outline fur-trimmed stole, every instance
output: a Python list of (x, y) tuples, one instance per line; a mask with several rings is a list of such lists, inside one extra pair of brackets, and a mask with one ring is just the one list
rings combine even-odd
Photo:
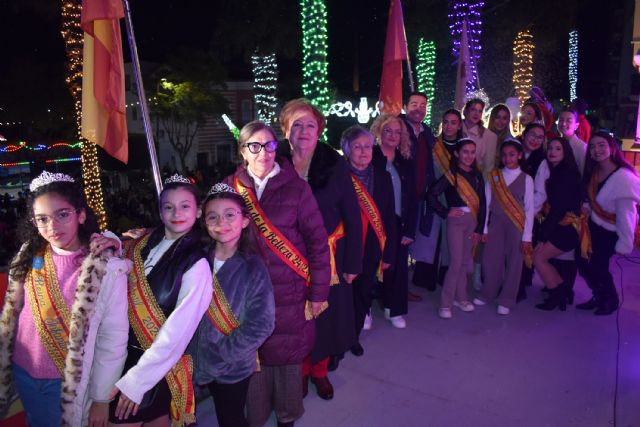
[[(61, 390), (62, 426), (72, 425), (74, 416), (74, 401), (77, 396), (77, 388), (82, 376), (84, 349), (91, 321), (100, 290), (102, 279), (105, 275), (107, 262), (113, 252), (109, 250), (96, 257), (90, 254), (83, 260), (72, 307), (69, 334), (69, 341)], [(2, 418), (8, 409), (14, 390), (11, 363), (18, 318), (24, 304), (24, 282), (15, 280), (10, 271), (9, 278), (9, 284), (6, 294), (4, 306), (0, 318), (0, 418)], [(24, 244), (14, 260), (20, 257), (25, 249)]]

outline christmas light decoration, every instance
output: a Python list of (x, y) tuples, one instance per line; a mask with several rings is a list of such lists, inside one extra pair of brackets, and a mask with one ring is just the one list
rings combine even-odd
[(236, 141), (239, 139), (240, 133), (239, 129), (237, 127), (228, 116), (229, 115), (223, 114), (222, 117), (223, 120), (234, 137)]
[[(81, 161), (81, 157), (70, 157), (72, 158), (49, 159), (45, 161), (45, 164), (52, 164), (63, 163), (68, 162)], [(0, 167), (7, 167), (26, 166), (31, 164), (35, 164), (35, 161), (21, 161), (23, 162), (0, 163)]]
[[(83, 43), (84, 33), (80, 26), (81, 10), (81, 3), (77, 0), (62, 0), (62, 35), (68, 60), (66, 81), (74, 101), (78, 136), (81, 136), (82, 96), (82, 77)], [(82, 138), (81, 154), (85, 196), (89, 205), (97, 216), (99, 225), (102, 230), (106, 229), (107, 221), (103, 198), (96, 145)]]
[(275, 110), (277, 106), (276, 90), (277, 88), (277, 78), (278, 72), (276, 58), (275, 54), (263, 55), (258, 55), (257, 52), (251, 58), (253, 68), (254, 82), (254, 95), (258, 120), (270, 125), (274, 122), (276, 115)]
[(73, 144), (65, 142), (57, 142), (49, 146), (42, 144), (38, 144), (34, 146), (29, 146), (25, 141), (21, 141), (17, 144), (19, 145), (11, 144), (0, 148), (0, 153), (11, 153), (23, 149), (27, 149), (33, 151), (41, 151), (46, 149), (48, 150), (56, 148), (65, 148), (80, 149), (82, 144), (81, 142), (75, 143)]
[[(328, 48), (327, 35), (327, 9), (324, 0), (301, 0), (301, 10), (303, 61), (303, 95), (313, 103), (322, 113), (326, 115), (330, 107), (328, 76), (328, 69), (327, 52)], [(326, 128), (321, 139), (326, 142)]]
[(417, 85), (419, 91), (425, 93), (427, 96), (427, 107), (424, 123), (430, 123), (431, 119), (431, 115), (435, 92), (435, 72), (436, 50), (435, 44), (432, 40), (427, 41), (422, 38), (419, 39), (417, 54), (416, 69)]
[(332, 104), (329, 109), (327, 116), (331, 115), (335, 115), (339, 117), (357, 117), (357, 121), (362, 124), (366, 124), (373, 118), (380, 114), (380, 103), (379, 101), (375, 103), (375, 108), (370, 108), (366, 97), (361, 97), (358, 107), (354, 109), (351, 101), (340, 102)]
[(467, 30), (469, 49), (470, 54), (469, 65), (472, 77), (467, 83), (467, 92), (472, 91), (478, 88), (478, 77), (477, 66), (480, 59), (482, 47), (480, 41), (482, 23), (480, 18), (482, 9), (484, 5), (484, 1), (480, 0), (454, 0), (450, 2), (451, 8), (449, 15), (448, 13), (450, 31), (453, 39), (452, 53), (455, 58), (459, 57), (461, 36), (463, 28), (463, 22), (467, 21)]
[(568, 54), (569, 60), (569, 65), (568, 74), (570, 86), (570, 101), (574, 101), (577, 96), (578, 66), (578, 30), (572, 30), (569, 34), (569, 50)]
[(526, 99), (533, 83), (533, 54), (535, 46), (533, 42), (533, 37), (529, 30), (518, 32), (518, 34), (514, 41), (513, 50), (514, 59), (513, 68), (513, 82), (515, 91), (515, 95), (519, 98), (521, 103)]

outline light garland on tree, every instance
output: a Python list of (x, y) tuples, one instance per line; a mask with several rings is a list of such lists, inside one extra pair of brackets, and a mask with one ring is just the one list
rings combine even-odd
[(522, 104), (526, 98), (533, 84), (533, 54), (535, 46), (533, 42), (533, 37), (529, 30), (518, 32), (518, 34), (514, 41), (513, 50), (514, 59), (513, 66), (513, 82), (515, 91), (515, 95), (519, 98)]
[[(302, 87), (304, 96), (309, 99), (325, 116), (329, 110), (330, 106), (327, 52), (328, 48), (327, 35), (327, 11), (325, 0), (301, 0), (301, 10), (303, 61), (303, 80)], [(321, 140), (326, 141), (326, 127)]]
[(569, 34), (569, 50), (568, 54), (569, 60), (569, 65), (568, 74), (570, 86), (570, 101), (574, 101), (577, 96), (578, 66), (578, 30), (572, 30)]
[(424, 121), (426, 123), (430, 123), (431, 119), (432, 107), (434, 102), (435, 88), (435, 74), (436, 48), (435, 44), (432, 40), (426, 41), (421, 37), (419, 40), (418, 46), (416, 66), (416, 73), (418, 90), (426, 94), (427, 96), (427, 104), (426, 115)]
[(236, 141), (239, 141), (240, 131), (238, 128), (226, 114), (222, 114), (222, 118), (224, 122), (233, 136)]
[(448, 15), (449, 21), (449, 26), (453, 41), (452, 53), (455, 58), (459, 57), (462, 29), (463, 31), (463, 22), (467, 21), (467, 31), (470, 56), (469, 61), (469, 67), (472, 77), (467, 83), (467, 93), (478, 88), (478, 77), (477, 66), (480, 59), (482, 47), (480, 43), (481, 29), (482, 31), (481, 11), (484, 5), (484, 1), (480, 0), (453, 0), (451, 3), (451, 10)]
[(81, 139), (82, 146), (81, 151), (82, 167), (84, 183), (84, 189), (88, 205), (95, 212), (101, 230), (105, 230), (107, 226), (107, 219), (104, 204), (98, 162), (97, 146), (81, 137), (82, 97), (82, 69), (84, 32), (80, 26), (81, 12), (81, 3), (76, 0), (62, 0), (62, 37), (64, 41), (68, 60), (66, 81), (74, 101), (78, 135)]
[(263, 55), (258, 55), (257, 52), (251, 58), (253, 68), (254, 82), (254, 95), (258, 120), (270, 125), (274, 122), (276, 115), (277, 100), (276, 95), (278, 70), (275, 54)]

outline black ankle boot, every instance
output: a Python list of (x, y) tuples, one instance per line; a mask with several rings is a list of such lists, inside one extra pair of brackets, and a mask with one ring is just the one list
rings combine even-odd
[(605, 299), (598, 303), (596, 310), (594, 313), (596, 315), (609, 315), (614, 313), (618, 308), (619, 302), (617, 298), (608, 298), (610, 299)]
[(549, 290), (549, 297), (542, 303), (535, 306), (536, 308), (547, 311), (551, 311), (558, 307), (562, 311), (566, 311), (566, 290), (563, 282), (557, 287)]
[(579, 304), (576, 305), (576, 308), (582, 310), (592, 310), (598, 307), (597, 301), (594, 296), (591, 299), (583, 303)]
[(294, 422), (293, 421), (289, 422), (282, 422), (278, 421), (277, 424), (278, 427), (292, 427), (294, 426)]

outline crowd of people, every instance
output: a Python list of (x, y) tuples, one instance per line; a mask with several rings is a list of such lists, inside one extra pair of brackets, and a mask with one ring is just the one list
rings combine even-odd
[[(498, 315), (508, 315), (525, 296), (535, 269), (545, 285), (546, 299), (535, 307), (549, 311), (573, 303), (573, 285), (579, 270), (594, 296), (576, 307), (605, 316), (618, 310), (618, 296), (609, 268), (610, 257), (634, 250), (640, 183), (636, 170), (624, 160), (617, 140), (604, 130), (590, 131), (576, 108), (568, 107), (560, 113), (554, 130), (553, 114), (541, 91), (535, 87), (516, 127), (506, 105), (494, 106), (485, 125), (485, 102), (471, 98), (462, 109), (444, 112), (438, 137), (423, 123), (428, 97), (413, 92), (405, 102), (403, 115), (380, 114), (369, 129), (355, 125), (342, 132), (340, 151), (320, 142), (326, 123), (324, 115), (305, 98), (285, 103), (279, 118), (285, 142), (268, 125), (254, 120), (241, 129), (237, 148), (243, 163), (233, 173), (211, 187), (203, 201), (191, 180), (176, 174), (167, 180), (158, 202), (160, 227), (130, 230), (123, 236), (98, 231), (96, 220), (78, 185), (68, 175), (45, 172), (31, 183), (21, 235), (22, 246), (10, 265), (10, 284), (0, 321), (0, 413), (7, 408), (14, 387), (22, 401), (30, 426), (67, 425), (186, 425), (195, 421), (195, 389), (209, 389), (220, 426), (263, 426), (275, 412), (278, 426), (292, 426), (304, 413), (303, 401), (312, 383), (319, 397), (330, 401), (335, 393), (329, 377), (347, 351), (362, 357), (361, 332), (371, 328), (372, 294), (379, 287), (384, 315), (393, 327), (406, 328), (409, 301), (422, 298), (409, 291), (409, 264), (413, 264), (412, 284), (434, 291), (442, 284), (437, 314), (443, 320), (493, 303)], [(121, 194), (112, 201), (137, 210), (136, 205), (150, 205), (149, 197), (133, 201)], [(124, 228), (152, 220), (141, 216), (119, 226)]]

